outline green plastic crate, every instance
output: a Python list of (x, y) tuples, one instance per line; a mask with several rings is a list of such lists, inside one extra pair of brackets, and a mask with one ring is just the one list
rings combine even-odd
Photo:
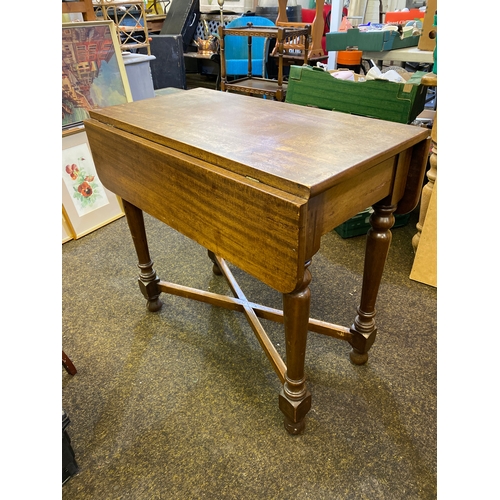
[[(370, 217), (373, 212), (373, 208), (368, 208), (337, 227), (334, 229), (343, 239), (367, 234), (371, 226), (369, 220)], [(398, 214), (394, 215), (395, 221), (392, 229), (405, 226), (409, 221), (412, 212), (402, 215)]]
[(343, 51), (350, 47), (357, 47), (357, 50), (366, 51), (386, 51), (419, 45), (418, 44), (420, 36), (411, 36), (401, 39), (400, 34), (394, 31), (376, 31), (362, 32), (357, 28), (353, 28), (343, 32), (331, 32), (326, 34), (326, 51)]
[(396, 83), (383, 80), (373, 80), (360, 82), (336, 79), (328, 72), (318, 67), (304, 66), (291, 66), (289, 76), (285, 102), (343, 112), (401, 123), (411, 123), (423, 110), (425, 105), (426, 89), (421, 83), (421, 79), (426, 73), (421, 71), (415, 72), (410, 80), (406, 83)]

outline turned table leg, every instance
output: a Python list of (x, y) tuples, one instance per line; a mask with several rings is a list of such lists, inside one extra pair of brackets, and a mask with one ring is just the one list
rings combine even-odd
[(285, 381), (279, 397), (279, 408), (285, 414), (284, 423), (286, 430), (291, 434), (299, 434), (304, 430), (305, 426), (304, 418), (311, 406), (311, 395), (305, 386), (305, 372), (304, 368), (310, 307), (310, 292), (309, 285), (311, 278), (310, 271), (306, 268), (302, 284), (294, 292), (283, 295), (284, 328), (286, 341), (286, 366)]
[(140, 209), (125, 200), (122, 199), (125, 213), (139, 262), (138, 266), (140, 270), (140, 273), (138, 281), (140, 289), (147, 301), (147, 306), (150, 311), (154, 312), (159, 310), (162, 306), (161, 300), (159, 299), (160, 291), (158, 287), (159, 279), (153, 267), (153, 262), (150, 257), (145, 228), (143, 213)]
[(352, 334), (350, 359), (354, 364), (363, 365), (368, 359), (368, 351), (374, 342), (377, 331), (374, 320), (376, 312), (375, 307), (376, 300), (392, 236), (390, 229), (394, 223), (393, 213), (396, 209), (396, 205), (385, 205), (383, 201), (373, 205), (374, 211), (370, 218), (371, 227), (367, 235), (363, 280), (360, 304), (357, 310), (358, 313), (350, 330)]

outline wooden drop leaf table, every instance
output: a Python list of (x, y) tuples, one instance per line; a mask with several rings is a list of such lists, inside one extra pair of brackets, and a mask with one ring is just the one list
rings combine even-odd
[[(304, 430), (305, 417), (311, 406), (311, 396), (306, 386), (304, 365), (308, 330), (346, 341), (351, 345), (350, 360), (357, 365), (365, 363), (377, 332), (374, 320), (376, 299), (390, 242), (395, 213), (407, 213), (417, 206), (429, 150), (429, 131), (422, 128), (202, 88), (199, 88), (92, 111), (85, 125), (97, 172), (103, 184), (122, 199), (139, 262), (139, 285), (151, 312), (161, 308), (160, 294), (168, 293), (243, 312), (283, 385), (279, 398), (279, 407), (284, 415), (285, 428), (293, 435)], [(310, 318), (310, 262), (320, 247), (321, 236), (368, 207), (374, 208), (368, 233), (360, 304), (352, 326), (345, 327)], [(190, 288), (161, 280), (154, 269), (147, 243), (143, 213), (148, 213), (206, 248), (216, 274), (224, 274), (235, 296), (231, 297)], [(232, 264), (283, 294), (283, 310), (273, 309), (248, 301), (232, 275), (226, 261)], [(286, 358), (282, 359), (259, 322), (260, 318), (284, 323)]]

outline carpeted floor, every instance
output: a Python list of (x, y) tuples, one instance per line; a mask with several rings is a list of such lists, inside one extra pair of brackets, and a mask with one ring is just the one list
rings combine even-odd
[[(157, 313), (148, 312), (137, 284), (137, 259), (124, 217), (84, 237), (63, 245), (63, 348), (79, 371), (74, 377), (62, 370), (62, 405), (71, 420), (67, 429), (81, 471), (61, 487), (63, 500), (96, 500), (209, 499), (262, 500), (433, 499), (437, 497), (436, 403), (436, 289), (408, 279), (414, 257), (411, 242), (418, 216), (414, 211), (408, 225), (393, 230), (393, 240), (377, 304), (379, 334), (365, 366), (353, 366), (349, 360), (349, 344), (310, 332), (306, 360), (307, 383), (313, 398), (304, 435), (292, 436), (286, 432), (278, 405), (279, 381), (242, 314), (163, 294), (164, 307)], [(333, 231), (323, 237), (322, 246), (311, 264), (312, 317), (346, 326), (352, 324), (360, 294), (365, 237), (343, 239)], [(215, 276), (205, 250), (146, 214), (146, 224), (152, 258), (161, 279), (229, 295), (224, 278)], [(248, 299), (281, 309), (281, 296), (239, 270), (233, 269)], [(264, 322), (270, 336), (282, 353), (284, 340), (281, 325)]]

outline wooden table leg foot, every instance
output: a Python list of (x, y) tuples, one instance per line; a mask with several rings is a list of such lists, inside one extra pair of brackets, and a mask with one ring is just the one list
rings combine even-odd
[(298, 435), (302, 433), (305, 429), (305, 420), (302, 421), (297, 424), (295, 424), (291, 422), (285, 417), (284, 422), (284, 426), (288, 433), (292, 435)]
[(305, 428), (305, 416), (311, 408), (311, 394), (307, 390), (304, 397), (302, 400), (290, 400), (285, 393), (283, 389), (279, 396), (279, 408), (284, 414), (284, 426), (288, 433), (294, 435), (302, 433)]
[(369, 356), (367, 352), (363, 352), (365, 353), (359, 351), (354, 348), (352, 348), (349, 354), (351, 362), (356, 365), (361, 365), (365, 364), (368, 360)]
[(157, 300), (151, 301), (147, 301), (147, 307), (150, 312), (156, 312), (160, 310), (163, 304), (159, 298), (155, 299)]
[(161, 292), (158, 287), (158, 284), (160, 280), (153, 268), (153, 262), (151, 261), (146, 264), (139, 264), (138, 266), (141, 270), (141, 272), (138, 281), (140, 289), (143, 295), (147, 300), (147, 307), (150, 312), (155, 312), (161, 309), (162, 305), (163, 305), (159, 297)]
[(223, 274), (217, 263), (215, 258), (215, 254), (209, 250), (208, 251), (208, 255), (210, 259), (211, 259), (213, 263), (213, 267), (212, 270), (214, 274), (219, 276)]

